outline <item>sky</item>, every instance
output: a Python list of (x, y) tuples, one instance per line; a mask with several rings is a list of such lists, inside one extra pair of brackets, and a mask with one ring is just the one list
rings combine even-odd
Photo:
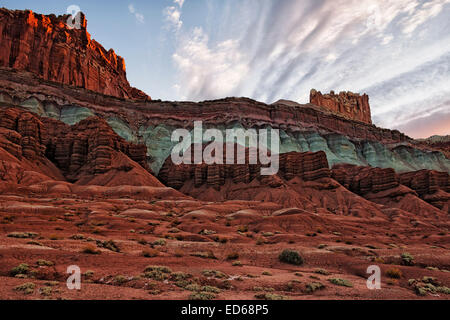
[(314, 88), (325, 93), (331, 90), (367, 93), (370, 97), (373, 121), (378, 126), (399, 130), (415, 138), (450, 134), (450, 0), (165, 0), (101, 1), (0, 0), (0, 6), (12, 9), (27, 9), (46, 14), (64, 14), (69, 6), (76, 5), (85, 13), (88, 21), (88, 32), (107, 49), (112, 48), (126, 60), (128, 79), (132, 85), (144, 91), (154, 99), (200, 101), (231, 96), (244, 96), (271, 104), (280, 99), (287, 99), (303, 103), (309, 102), (309, 90)]

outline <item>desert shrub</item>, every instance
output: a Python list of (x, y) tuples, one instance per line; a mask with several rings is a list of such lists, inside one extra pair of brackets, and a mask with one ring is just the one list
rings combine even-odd
[(191, 256), (200, 257), (200, 258), (209, 259), (217, 259), (217, 258), (214, 253), (210, 250), (209, 251), (199, 252), (195, 252), (191, 254)]
[(220, 271), (216, 270), (203, 270), (202, 273), (205, 277), (212, 277), (221, 279), (225, 279), (229, 277), (224, 273)]
[(43, 244), (37, 241), (33, 241), (35, 240), (27, 242), (27, 244), (32, 245), (40, 246), (44, 246)]
[(51, 261), (49, 261), (42, 259), (40, 259), (35, 263), (39, 266), (52, 266), (55, 264)]
[(232, 252), (227, 255), (227, 260), (235, 260), (239, 259), (240, 256), (238, 252)]
[(166, 240), (164, 239), (157, 239), (159, 240), (155, 240), (152, 244), (154, 246), (165, 246), (166, 244)]
[(12, 232), (7, 235), (7, 237), (16, 238), (25, 239), (30, 238), (34, 238), (38, 236), (38, 234), (33, 232)]
[(174, 281), (180, 281), (188, 279), (192, 277), (192, 276), (193, 275), (182, 272), (173, 272), (170, 277), (171, 280)]
[(28, 273), (30, 269), (28, 264), (24, 263), (21, 264), (13, 268), (10, 272), (11, 275), (14, 276), (18, 275), (19, 274), (26, 274)]
[(216, 298), (216, 296), (214, 293), (208, 292), (194, 292), (196, 293), (192, 293), (189, 297), (189, 300), (212, 300)]
[(325, 275), (329, 275), (332, 274), (328, 271), (324, 269), (316, 269), (314, 272), (318, 274)]
[(142, 245), (146, 245), (148, 244), (147, 240), (146, 240), (143, 238), (138, 238), (140, 239), (136, 239), (136, 242)]
[(450, 288), (446, 287), (438, 287), (436, 288), (437, 292), (446, 294), (450, 295)]
[(192, 283), (190, 284), (189, 284), (185, 286), (184, 285), (184, 289), (186, 289), (186, 290), (195, 292), (197, 291), (201, 291), (201, 289), (202, 287), (196, 283)]
[(121, 275), (117, 275), (116, 277), (115, 275), (114, 282), (115, 284), (120, 286), (121, 285), (127, 282), (128, 282), (128, 280), (125, 276)]
[(159, 254), (159, 250), (153, 249), (145, 249), (147, 250), (143, 250), (141, 254), (143, 254), (141, 255), (148, 258), (157, 257)]
[(401, 254), (402, 264), (406, 266), (410, 266), (414, 265), (414, 257), (410, 254), (405, 252)]
[(240, 261), (236, 260), (237, 261), (232, 262), (232, 266), (242, 266), (242, 263)]
[(300, 255), (297, 251), (286, 249), (279, 255), (279, 260), (282, 262), (294, 265), (302, 265), (304, 262), (303, 258)]
[(351, 287), (353, 287), (353, 284), (348, 280), (343, 279), (339, 278), (333, 278), (328, 280), (333, 284), (340, 286)]
[(391, 268), (386, 271), (386, 276), (393, 279), (400, 279), (403, 275), (401, 270), (397, 268)]
[(200, 290), (202, 292), (208, 292), (215, 293), (217, 294), (221, 292), (222, 291), (218, 288), (213, 286), (202, 286)]
[(104, 241), (97, 240), (97, 246), (103, 248), (107, 249), (114, 252), (120, 252), (120, 249), (114, 240), (110, 240)]
[(265, 239), (263, 238), (258, 238), (256, 242), (256, 245), (263, 245), (267, 243)]
[(29, 282), (15, 287), (14, 290), (17, 291), (23, 292), (25, 294), (30, 294), (34, 293), (34, 290), (36, 286), (34, 283)]
[(39, 289), (39, 293), (44, 296), (49, 296), (51, 295), (53, 290), (52, 287), (46, 286), (44, 287), (43, 287)]
[(256, 300), (257, 299), (264, 300), (288, 300), (288, 297), (281, 295), (270, 293), (259, 293), (255, 295)]
[(201, 235), (209, 235), (216, 234), (217, 232), (213, 230), (204, 229), (198, 233)]
[(172, 271), (169, 267), (165, 266), (155, 266), (151, 265), (153, 266), (147, 266), (144, 271), (145, 272), (158, 271), (164, 273), (171, 274), (172, 272)]
[(70, 238), (70, 239), (75, 240), (84, 240), (86, 237), (82, 234), (74, 234), (76, 235), (72, 235)]
[(87, 245), (89, 246), (85, 246), (82, 250), (82, 253), (89, 254), (99, 254), (101, 253), (100, 250), (96, 249), (94, 246), (90, 245)]

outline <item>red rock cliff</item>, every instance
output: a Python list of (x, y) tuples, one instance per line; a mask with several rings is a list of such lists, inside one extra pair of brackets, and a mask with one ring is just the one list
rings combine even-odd
[(310, 93), (310, 103), (327, 109), (331, 111), (345, 116), (352, 120), (361, 121), (368, 124), (372, 124), (370, 107), (369, 102), (369, 98), (367, 94), (361, 95), (350, 92), (342, 92), (337, 95), (332, 91), (328, 94), (323, 94), (319, 91), (312, 89)]
[(150, 100), (150, 97), (138, 89), (131, 87), (126, 77), (126, 71), (124, 59), (116, 54), (112, 49), (106, 51), (101, 45), (91, 38), (86, 28), (87, 22), (83, 13), (79, 13), (81, 22), (80, 29), (69, 28), (66, 22), (69, 16), (65, 15), (61, 16), (36, 14), (29, 10), (23, 11), (18, 10), (12, 11), (0, 7), (0, 66), (32, 72), (36, 74), (43, 79), (84, 88), (107, 95), (136, 100)]

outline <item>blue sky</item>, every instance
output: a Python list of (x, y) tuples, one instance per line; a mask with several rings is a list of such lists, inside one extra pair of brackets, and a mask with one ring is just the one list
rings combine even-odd
[(126, 60), (129, 83), (147, 92), (153, 99), (198, 101), (229, 96), (245, 96), (269, 103), (282, 99), (288, 99), (304, 103), (308, 101), (309, 91), (313, 87), (323, 92), (346, 90), (369, 93), (374, 121), (379, 126), (398, 129), (414, 137), (423, 137), (435, 134), (450, 134), (450, 0), (182, 0), (86, 1), (82, 0), (48, 1), (2, 0), (0, 5), (12, 9), (30, 9), (39, 13), (64, 14), (70, 5), (78, 5), (86, 15), (88, 22), (88, 32), (107, 49), (112, 48)]

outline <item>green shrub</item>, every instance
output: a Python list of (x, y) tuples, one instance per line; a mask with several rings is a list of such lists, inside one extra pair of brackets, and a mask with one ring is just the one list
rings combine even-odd
[(157, 239), (159, 240), (156, 240), (153, 242), (152, 243), (153, 246), (165, 246), (166, 244), (166, 240), (162, 239)]
[(208, 292), (194, 292), (196, 293), (192, 293), (189, 297), (190, 300), (212, 300), (216, 298), (216, 296), (214, 293)]
[(353, 287), (353, 285), (350, 281), (343, 279), (337, 278), (333, 278), (328, 280), (335, 285), (349, 287)]
[(279, 260), (282, 262), (294, 265), (302, 265), (304, 262), (303, 258), (300, 255), (297, 251), (286, 249), (279, 255)]
[(221, 279), (225, 279), (229, 277), (224, 273), (220, 271), (216, 270), (203, 270), (202, 273), (205, 277), (212, 277)]
[(402, 264), (406, 266), (410, 266), (414, 265), (414, 258), (411, 254), (407, 253), (403, 253), (401, 254)]
[(328, 275), (332, 274), (328, 271), (324, 269), (318, 269), (314, 271), (315, 273), (323, 275)]
[(55, 264), (51, 261), (49, 261), (42, 259), (40, 259), (35, 263), (39, 266), (52, 266)]
[(255, 295), (256, 300), (257, 299), (264, 300), (287, 300), (288, 298), (288, 297), (281, 295), (270, 293), (259, 293)]
[(324, 289), (325, 287), (322, 283), (318, 282), (311, 282), (313, 283), (308, 283), (306, 286), (306, 290), (308, 293), (312, 293), (318, 290)]
[(169, 267), (163, 266), (147, 266), (144, 271), (145, 272), (149, 272), (156, 271), (168, 274), (171, 274), (172, 272), (172, 271)]
[(10, 272), (11, 275), (14, 276), (15, 276), (19, 274), (27, 274), (29, 271), (29, 265), (25, 263), (23, 263), (13, 268)]
[(25, 283), (14, 288), (15, 291), (20, 291), (24, 293), (25, 294), (30, 294), (34, 293), (34, 290), (36, 286), (34, 283), (28, 282), (30, 283)]

